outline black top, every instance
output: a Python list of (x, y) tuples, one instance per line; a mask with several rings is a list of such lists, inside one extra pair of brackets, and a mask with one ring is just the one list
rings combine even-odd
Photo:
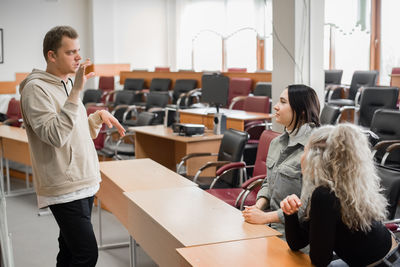
[(370, 231), (366, 233), (361, 231), (352, 231), (342, 222), (341, 218), (340, 201), (330, 189), (326, 187), (320, 186), (314, 190), (311, 199), (311, 206), (309, 219), (301, 224), (298, 219), (297, 213), (289, 216), (285, 214), (285, 229), (287, 242), (292, 250), (298, 250), (310, 243), (310, 257), (313, 264), (317, 266), (326, 266), (332, 261), (333, 251), (350, 266), (365, 266), (383, 258), (389, 251), (391, 247), (391, 235), (382, 223), (374, 221)]

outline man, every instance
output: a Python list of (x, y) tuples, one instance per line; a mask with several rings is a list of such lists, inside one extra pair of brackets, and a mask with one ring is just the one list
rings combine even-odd
[[(99, 189), (100, 176), (98, 159), (92, 139), (96, 137), (103, 122), (110, 127), (115, 126), (123, 137), (125, 130), (109, 112), (102, 110), (92, 114), (88, 117), (79, 95), (88, 79), (94, 76), (93, 72), (85, 75), (85, 69), (90, 63), (89, 59), (81, 64), (80, 47), (77, 33), (73, 28), (66, 26), (53, 27), (46, 35), (43, 44), (43, 51), (47, 64), (46, 72), (35, 69), (20, 85), (22, 115), (25, 123), (30, 149), (35, 189), (36, 189), (39, 209), (49, 206), (60, 228), (59, 239), (59, 252), (57, 256), (57, 266), (95, 266), (98, 258), (97, 244), (91, 222), (91, 213), (94, 195)], [(75, 75), (75, 81), (73, 84), (70, 75)]]

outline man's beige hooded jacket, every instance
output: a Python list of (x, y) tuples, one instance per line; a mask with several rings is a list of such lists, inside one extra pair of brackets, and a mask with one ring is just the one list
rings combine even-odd
[(32, 163), (34, 182), (37, 194), (43, 196), (57, 196), (95, 185), (100, 182), (99, 163), (92, 139), (96, 137), (103, 121), (97, 112), (87, 117), (85, 108), (82, 103), (76, 104), (67, 101), (67, 92), (70, 85), (65, 85), (60, 78), (44, 71), (34, 69), (32, 73), (20, 84), (22, 114), (28, 138)]

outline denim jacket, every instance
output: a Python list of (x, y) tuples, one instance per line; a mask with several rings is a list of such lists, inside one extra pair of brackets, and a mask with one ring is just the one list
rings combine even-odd
[(271, 142), (266, 160), (267, 170), (267, 175), (257, 196), (257, 200), (262, 197), (266, 198), (268, 201), (267, 209), (274, 211), (278, 211), (278, 216), (281, 222), (284, 223), (284, 217), (283, 212), (280, 208), (280, 202), (287, 196), (291, 194), (295, 194), (300, 197), (302, 184), (302, 178), (300, 162), (300, 158), (304, 150), (304, 148), (314, 127), (314, 124), (304, 124), (299, 129), (298, 133), (294, 132), (290, 134), (286, 131)]

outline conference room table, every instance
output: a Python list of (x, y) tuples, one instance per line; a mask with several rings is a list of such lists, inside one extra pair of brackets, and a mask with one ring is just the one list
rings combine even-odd
[(128, 230), (130, 234), (159, 266), (179, 266), (180, 258), (176, 250), (177, 248), (198, 246), (212, 244), (280, 235), (277, 231), (265, 225), (256, 225), (245, 222), (240, 211), (203, 190), (197, 187), (169, 188), (157, 189), (150, 191), (125, 192), (128, 199)]
[[(248, 112), (241, 110), (233, 110), (221, 108), (219, 112), (227, 116), (226, 128), (229, 129), (230, 128), (242, 131), (244, 131), (245, 127), (245, 123), (249, 121), (260, 120), (271, 120), (272, 114)], [(180, 123), (187, 123), (202, 124), (206, 126), (207, 128), (212, 130), (214, 126), (214, 116), (216, 112), (216, 108), (212, 107), (206, 107), (208, 108), (203, 108), (185, 109), (179, 110), (180, 118)]]
[[(25, 129), (17, 127), (6, 125), (0, 125), (0, 136), (1, 156), (0, 167), (3, 171), (3, 159), (5, 159), (6, 169), (7, 188), (6, 195), (9, 196), (15, 196), (29, 193), (33, 193), (33, 187), (30, 186), (29, 179), (29, 175), (26, 169), (26, 188), (21, 190), (10, 190), (10, 183), (9, 160), (25, 165), (26, 167), (31, 166), (31, 161), (28, 140)], [(1, 176), (1, 181), (3, 184), (3, 173)]]
[[(171, 128), (164, 127), (163, 125), (151, 126), (132, 127), (128, 129), (135, 132), (135, 156), (137, 159), (144, 158), (150, 158), (168, 168), (174, 171), (176, 171), (177, 166), (183, 157), (191, 153), (198, 153), (203, 152), (218, 153), (222, 135), (215, 135), (210, 131), (206, 131), (204, 135), (200, 136), (180, 136), (173, 132)], [(216, 158), (210, 157), (202, 157), (200, 161), (194, 160), (188, 160), (186, 166), (188, 175), (194, 175), (196, 171), (206, 162)], [(211, 175), (212, 169), (210, 172), (206, 171), (203, 175)]]
[(301, 267), (312, 266), (309, 256), (300, 252), (291, 251), (286, 242), (276, 237), (270, 237), (266, 238), (259, 238), (220, 243), (176, 249), (180, 256), (180, 266), (185, 267), (189, 266), (204, 267), (214, 266), (225, 267), (240, 267), (244, 266), (261, 267), (273, 267), (277, 266), (294, 267)]

